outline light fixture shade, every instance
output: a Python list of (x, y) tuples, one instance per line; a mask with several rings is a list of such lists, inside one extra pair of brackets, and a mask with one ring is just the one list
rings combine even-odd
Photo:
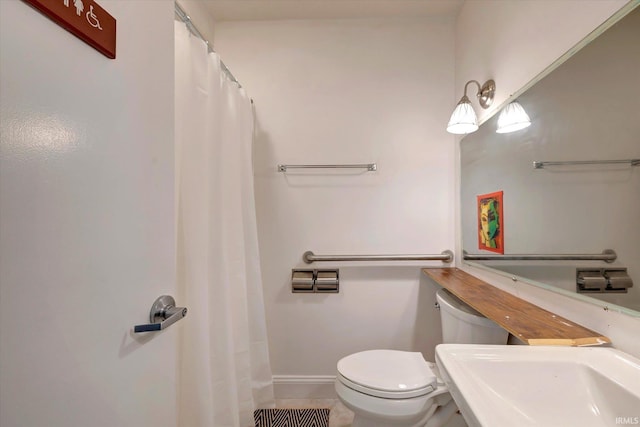
[(508, 133), (523, 129), (529, 126), (531, 122), (529, 117), (522, 106), (518, 102), (514, 101), (507, 105), (500, 114), (498, 119), (496, 133)]
[(466, 134), (474, 132), (478, 129), (477, 117), (468, 98), (465, 95), (458, 104), (452, 114), (447, 127), (447, 132), (455, 134)]

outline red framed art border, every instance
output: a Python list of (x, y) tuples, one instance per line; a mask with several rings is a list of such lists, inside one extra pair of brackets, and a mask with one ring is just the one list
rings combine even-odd
[[(500, 254), (504, 254), (504, 225), (503, 202), (503, 191), (498, 191), (477, 196), (477, 211), (478, 249), (485, 250)], [(486, 231), (483, 231), (483, 209), (491, 209), (494, 216), (497, 214), (497, 226), (490, 239), (484, 237), (491, 230), (488, 226)]]

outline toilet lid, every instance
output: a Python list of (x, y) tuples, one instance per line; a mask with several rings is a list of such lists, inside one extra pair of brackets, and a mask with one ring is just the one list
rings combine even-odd
[(405, 398), (423, 395), (434, 391), (437, 386), (437, 379), (430, 367), (419, 352), (410, 352), (391, 350), (371, 350), (353, 354), (341, 359), (337, 365), (338, 373), (351, 384), (345, 384), (366, 393), (383, 397), (401, 396)]

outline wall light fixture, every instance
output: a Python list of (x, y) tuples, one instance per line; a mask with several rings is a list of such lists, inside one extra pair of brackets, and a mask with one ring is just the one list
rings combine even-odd
[(480, 83), (474, 80), (470, 80), (465, 84), (463, 97), (461, 98), (452, 114), (447, 127), (447, 132), (455, 134), (466, 134), (474, 132), (478, 129), (478, 123), (476, 114), (467, 95), (467, 88), (469, 84), (474, 83), (478, 86), (477, 96), (479, 103), (482, 108), (486, 109), (492, 104), (496, 88), (494, 80), (489, 80), (481, 86)]
[(501, 112), (498, 118), (496, 133), (508, 133), (523, 129), (529, 126), (531, 122), (529, 117), (522, 106), (517, 102), (515, 101), (508, 104)]

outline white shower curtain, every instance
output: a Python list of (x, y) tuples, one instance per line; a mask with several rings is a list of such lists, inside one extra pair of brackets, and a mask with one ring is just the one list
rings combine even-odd
[(250, 98), (221, 71), (220, 60), (216, 53), (208, 53), (204, 41), (191, 36), (184, 23), (176, 22), (175, 32), (176, 126), (176, 166), (177, 268), (180, 303), (188, 307), (187, 323), (182, 324), (179, 357), (178, 413), (180, 427), (247, 427), (253, 425), (253, 410), (257, 407), (270, 407), (273, 403), (273, 384), (269, 361), (256, 225), (251, 154), (253, 130), (253, 116)]

